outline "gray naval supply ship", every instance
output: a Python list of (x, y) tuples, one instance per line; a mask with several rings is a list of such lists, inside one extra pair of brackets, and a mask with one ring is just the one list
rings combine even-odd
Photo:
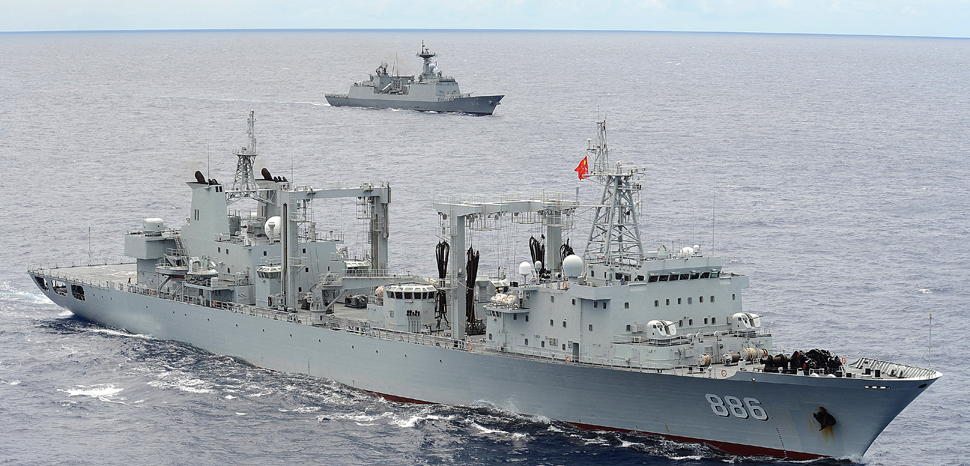
[[(723, 270), (721, 258), (701, 255), (698, 248), (644, 250), (639, 236), (638, 210), (641, 169), (608, 160), (605, 122), (599, 122), (597, 141), (588, 147), (589, 176), (604, 186), (583, 254), (574, 254), (564, 234), (572, 230), (579, 202), (566, 194), (508, 195), (487, 201), (457, 198), (437, 200), (437, 278), (390, 274), (387, 261), (391, 189), (387, 183), (299, 185), (264, 169), (258, 179), (252, 170), (257, 148), (250, 114), (248, 146), (240, 150), (232, 187), (196, 173), (187, 223), (179, 230), (167, 227), (161, 219), (145, 219), (140, 230), (125, 234), (124, 250), (136, 263), (31, 269), (28, 273), (47, 297), (85, 320), (131, 332), (184, 342), (214, 353), (236, 356), (259, 367), (327, 378), (395, 401), (463, 405), (484, 404), (561, 421), (584, 428), (634, 432), (708, 444), (730, 453), (798, 458), (861, 456), (890, 421), (942, 374), (934, 370), (864, 357), (851, 360), (817, 349), (778, 354), (759, 316), (741, 308), (748, 277)], [(521, 225), (537, 229), (545, 239), (529, 238), (532, 260), (517, 265), (517, 276), (477, 277), (478, 252), (466, 248), (469, 232)], [(312, 221), (313, 202), (336, 198), (355, 198), (357, 215), (369, 233), (369, 252), (353, 258), (340, 238)]]
[(327, 94), (326, 98), (331, 106), (345, 106), (405, 109), (423, 111), (454, 112), (491, 115), (499, 104), (504, 95), (475, 96), (461, 93), (455, 78), (441, 75), (432, 59), (437, 55), (429, 51), (422, 41), (421, 51), (416, 55), (423, 60), (422, 72), (417, 78), (410, 76), (390, 75), (387, 70), (387, 63), (381, 63), (368, 81), (358, 82), (351, 86), (348, 94)]

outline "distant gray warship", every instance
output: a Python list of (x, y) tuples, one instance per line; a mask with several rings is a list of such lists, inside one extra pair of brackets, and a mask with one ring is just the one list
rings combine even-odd
[(376, 74), (370, 76), (368, 81), (356, 83), (351, 87), (348, 94), (327, 94), (326, 98), (331, 106), (345, 106), (405, 109), (423, 111), (454, 112), (490, 115), (505, 95), (475, 96), (461, 93), (455, 78), (443, 76), (431, 59), (437, 55), (430, 52), (422, 42), (421, 51), (416, 55), (423, 59), (423, 70), (416, 80), (414, 76), (388, 75), (387, 64), (383, 62), (376, 70)]
[[(742, 310), (742, 290), (748, 287), (748, 277), (722, 270), (721, 258), (701, 255), (698, 246), (643, 251), (638, 222), (642, 169), (609, 161), (604, 121), (578, 172), (604, 185), (583, 256), (574, 254), (567, 238), (580, 203), (572, 196), (549, 192), (484, 200), (449, 198), (434, 202), (439, 215), (436, 279), (390, 274), (387, 261), (390, 190), (388, 183), (297, 185), (264, 169), (259, 179), (253, 173), (256, 145), (251, 114), (249, 122), (250, 143), (240, 151), (232, 187), (198, 173), (187, 184), (193, 195), (184, 227), (168, 229), (161, 219), (144, 219), (140, 230), (125, 234), (124, 250), (136, 263), (31, 269), (28, 274), (48, 298), (84, 319), (110, 327), (186, 343), (216, 353), (236, 356), (260, 367), (327, 378), (395, 401), (465, 405), (482, 404), (562, 421), (584, 428), (626, 431), (708, 444), (731, 453), (798, 458), (861, 456), (898, 413), (942, 375), (935, 370), (862, 357), (851, 361), (819, 349), (779, 354), (758, 315)], [(469, 233), (518, 226), (543, 229), (542, 239), (529, 238), (531, 260), (520, 263), (511, 276), (477, 277), (478, 252), (467, 248)], [(369, 252), (352, 257), (338, 234), (313, 222), (314, 202), (336, 198), (357, 199), (356, 218), (367, 224)]]

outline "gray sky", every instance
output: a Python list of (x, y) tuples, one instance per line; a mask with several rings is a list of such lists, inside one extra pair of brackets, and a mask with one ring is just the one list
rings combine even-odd
[(846, 34), (951, 37), (970, 38), (970, 0), (548, 0), (359, 0), (355, 1), (303, 0), (0, 0), (0, 31), (206, 29), (531, 29), (687, 31)]

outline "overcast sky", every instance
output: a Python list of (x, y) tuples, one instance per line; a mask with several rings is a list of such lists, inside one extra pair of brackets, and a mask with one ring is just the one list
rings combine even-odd
[(291, 0), (0, 0), (0, 31), (200, 29), (521, 29), (685, 31), (845, 34), (950, 37), (970, 38), (970, 0), (548, 0)]

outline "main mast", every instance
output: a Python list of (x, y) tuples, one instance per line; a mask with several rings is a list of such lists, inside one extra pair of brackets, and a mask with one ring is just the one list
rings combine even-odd
[(436, 56), (436, 54), (428, 50), (423, 41), (422, 42), (421, 51), (416, 55), (423, 59), (423, 70), (420, 77), (421, 77), (422, 81), (430, 79), (434, 77), (434, 67), (431, 62), (431, 59)]
[(237, 167), (233, 184), (232, 189), (228, 194), (228, 200), (231, 200), (246, 197), (258, 199), (258, 190), (253, 169), (253, 162), (257, 155), (256, 142), (254, 127), (255, 120), (254, 111), (251, 110), (248, 121), (248, 127), (249, 145), (243, 147), (236, 154), (238, 157)]
[(588, 175), (604, 185), (601, 201), (597, 207), (591, 230), (584, 255), (584, 259), (587, 264), (603, 264), (610, 266), (639, 267), (643, 259), (643, 250), (638, 226), (640, 179), (642, 172), (638, 167), (628, 166), (618, 163), (610, 165), (606, 134), (606, 120), (597, 122), (597, 141), (595, 146), (591, 145), (587, 150), (587, 159), (592, 158), (592, 169)]

